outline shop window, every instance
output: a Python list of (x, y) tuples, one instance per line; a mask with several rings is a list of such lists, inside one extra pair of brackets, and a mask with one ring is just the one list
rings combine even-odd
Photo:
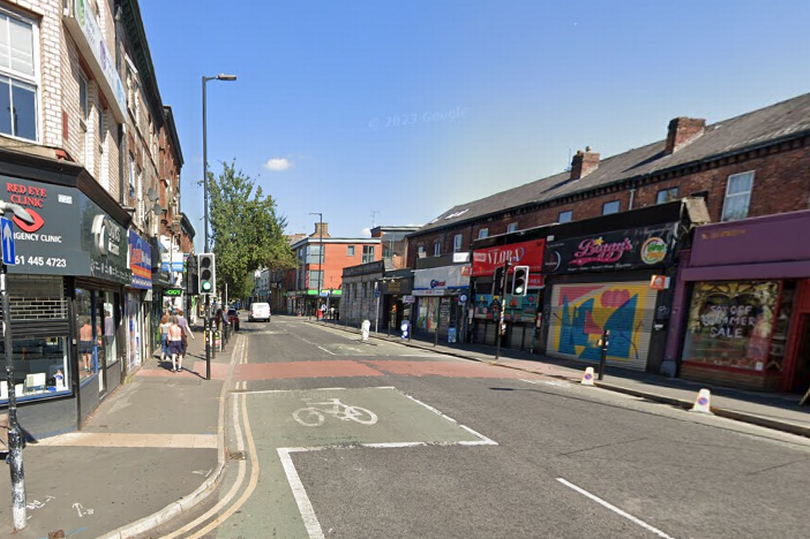
[(27, 19), (0, 12), (0, 133), (30, 140), (37, 140), (37, 101), (38, 85), (35, 70), (35, 58), (38, 53), (35, 49), (35, 25)]
[(733, 282), (706, 282), (696, 284), (693, 293), (684, 345), (684, 361), (709, 366), (757, 371), (763, 371), (767, 365), (769, 343), (774, 325), (779, 283), (770, 281), (737, 281)]
[(557, 221), (559, 223), (567, 223), (572, 221), (573, 217), (573, 211), (571, 210), (567, 210), (559, 213)]
[(744, 173), (731, 175), (728, 179), (722, 217), (722, 221), (728, 221), (744, 219), (748, 217), (751, 193), (753, 185), (754, 171)]
[(603, 204), (603, 208), (602, 215), (607, 215), (617, 213), (620, 211), (620, 201), (615, 200), (613, 201), (607, 202)]
[(676, 200), (677, 200), (678, 196), (678, 187), (674, 187), (670, 188), (664, 189), (658, 191), (656, 198), (656, 204), (662, 204)]
[[(67, 346), (67, 338), (62, 336), (19, 339), (13, 340), (12, 353), (15, 370), (15, 398), (24, 399), (70, 393), (70, 375)], [(0, 383), (0, 402), (6, 402), (8, 398), (8, 385), (5, 375)], [(5, 344), (0, 340), (0, 353), (5, 354)]]

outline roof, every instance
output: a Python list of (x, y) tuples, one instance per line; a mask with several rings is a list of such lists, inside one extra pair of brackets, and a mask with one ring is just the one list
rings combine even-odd
[(707, 126), (702, 134), (670, 155), (664, 153), (666, 138), (601, 160), (597, 169), (579, 180), (570, 181), (570, 172), (566, 171), (477, 200), (454, 206), (418, 230), (412, 237), (427, 232), (523, 206), (551, 202), (568, 196), (636, 178), (642, 178), (717, 158), (721, 156), (770, 145), (810, 133), (810, 93)]
[(381, 244), (381, 238), (347, 238), (325, 237), (322, 240), (317, 236), (307, 236), (290, 245), (291, 249), (295, 249), (311, 243), (316, 244)]

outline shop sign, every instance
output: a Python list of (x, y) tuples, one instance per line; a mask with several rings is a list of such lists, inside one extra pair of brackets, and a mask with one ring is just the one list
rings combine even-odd
[(129, 266), (132, 273), (132, 279), (131, 286), (135, 288), (139, 288), (148, 290), (152, 288), (151, 253), (151, 247), (149, 243), (135, 232), (130, 230), (128, 234), (129, 242)]
[(565, 274), (600, 271), (617, 271), (657, 267), (668, 264), (672, 260), (675, 238), (676, 224), (672, 223), (659, 226), (608, 232), (592, 236), (575, 238), (547, 243), (546, 248), (544, 270), (544, 274)]
[(183, 272), (185, 269), (184, 263), (185, 253), (178, 251), (168, 252), (161, 253), (161, 271), (168, 272)]
[(407, 295), (403, 296), (402, 301), (405, 304), (414, 304), (415, 302), (415, 296), (411, 295)]
[(448, 291), (466, 289), (469, 287), (470, 278), (469, 275), (469, 266), (446, 266), (444, 267), (415, 270), (414, 277), (413, 294), (419, 296), (436, 296), (445, 295)]
[(178, 297), (182, 296), (183, 292), (183, 290), (179, 288), (168, 288), (163, 291), (163, 296), (166, 297)]
[(475, 277), (490, 276), (494, 274), (497, 268), (504, 266), (508, 260), (513, 267), (518, 265), (529, 266), (531, 272), (539, 273), (543, 268), (544, 262), (545, 239), (535, 240), (477, 250), (473, 253), (472, 275)]
[(383, 294), (388, 295), (408, 294), (412, 292), (413, 285), (412, 287), (413, 280), (409, 278), (386, 280), (382, 281), (382, 286)]
[(131, 272), (128, 265), (128, 231), (114, 220), (83, 193), (79, 193), (82, 239), (82, 246), (84, 251), (89, 254), (90, 262), (90, 275), (97, 278), (124, 284), (131, 284)]

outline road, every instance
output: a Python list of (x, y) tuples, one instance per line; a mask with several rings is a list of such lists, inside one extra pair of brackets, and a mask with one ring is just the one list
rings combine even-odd
[(622, 538), (810, 538), (807, 498), (810, 487), (810, 441), (716, 417), (694, 414), (630, 397), (497, 366), (453, 358), (389, 342), (361, 342), (358, 334), (293, 318), (275, 317), (271, 323), (243, 323), (233, 373), (228, 444), (232, 460), (219, 493), (193, 515), (166, 526), (149, 536), (232, 539), (262, 537), (297, 538)]

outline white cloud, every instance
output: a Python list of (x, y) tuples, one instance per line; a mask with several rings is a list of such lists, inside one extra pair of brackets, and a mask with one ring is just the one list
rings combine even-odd
[(271, 171), (278, 172), (286, 170), (292, 167), (292, 163), (289, 159), (285, 158), (270, 158), (264, 165), (265, 168)]
[(361, 237), (370, 237), (371, 235), (371, 229), (367, 227), (367, 228), (362, 229), (361, 233)]

